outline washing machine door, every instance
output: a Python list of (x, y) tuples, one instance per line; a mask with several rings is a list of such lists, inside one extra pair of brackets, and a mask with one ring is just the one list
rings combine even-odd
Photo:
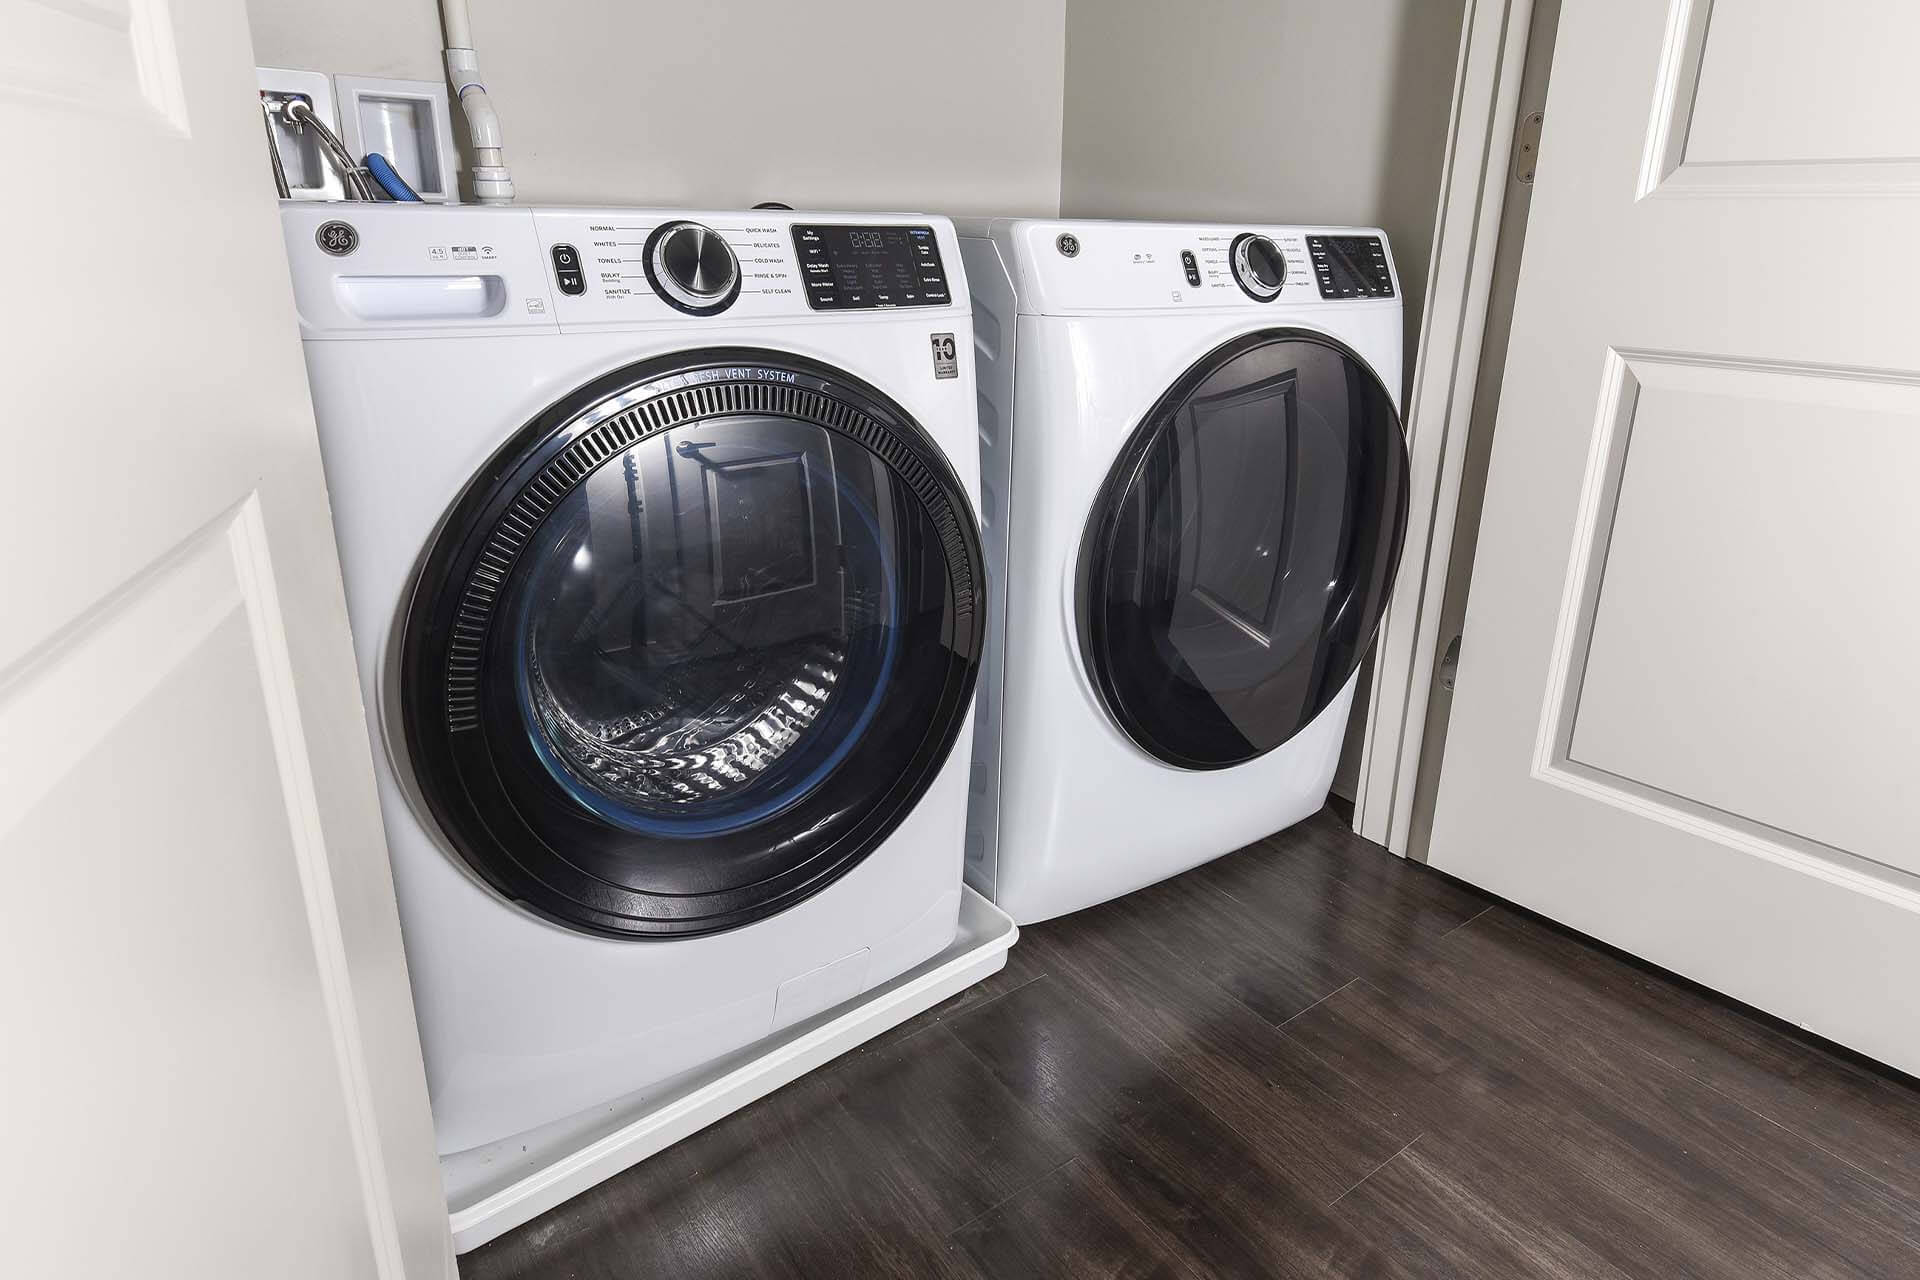
[(1334, 700), (1357, 668), (1384, 612), (1405, 533), (1408, 480), (1406, 446), (1392, 395), (1356, 354), (1330, 337), (1296, 329), (1246, 334), (1209, 353), (1184, 374), (1146, 415), (1112, 468), (1090, 514), (1079, 555), (1077, 615), (1083, 662), (1112, 719), (1139, 747), (1168, 764), (1198, 770), (1242, 764), (1287, 742)]
[(400, 668), (407, 755), (422, 795), (457, 852), (499, 892), (568, 927), (619, 937), (671, 937), (727, 930), (793, 906), (853, 868), (904, 818), (948, 757), (969, 708), (983, 631), (982, 554), (968, 499), (940, 450), (897, 404), (848, 375), (797, 357), (728, 349), (622, 368), (552, 407), (501, 449), (453, 506), (424, 564), (405, 624)]

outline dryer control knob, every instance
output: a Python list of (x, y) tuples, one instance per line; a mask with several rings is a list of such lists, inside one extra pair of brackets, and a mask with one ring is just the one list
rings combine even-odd
[(728, 308), (739, 294), (741, 279), (737, 258), (724, 238), (713, 230), (691, 221), (676, 221), (661, 225), (650, 234), (643, 251), (644, 272), (656, 292), (677, 309), (695, 315), (715, 314)]
[(1251, 233), (1245, 233), (1236, 237), (1231, 246), (1230, 261), (1233, 276), (1243, 291), (1256, 300), (1267, 303), (1279, 296), (1286, 277), (1286, 263), (1281, 251), (1269, 238)]

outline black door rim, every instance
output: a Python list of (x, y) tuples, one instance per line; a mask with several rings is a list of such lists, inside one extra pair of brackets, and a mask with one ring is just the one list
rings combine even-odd
[[(1281, 740), (1234, 755), (1206, 758), (1171, 750), (1151, 733), (1119, 695), (1101, 657), (1094, 606), (1095, 583), (1104, 569), (1107, 546), (1120, 516), (1121, 501), (1136, 485), (1156, 443), (1173, 427), (1173, 415), (1213, 374), (1242, 354), (1283, 341), (1322, 346), (1344, 358), (1385, 396), (1393, 427), (1393, 461), (1392, 551), (1381, 593), (1382, 605), (1396, 575), (1408, 518), (1408, 451), (1396, 401), (1368, 360), (1344, 342), (1322, 331), (1289, 327), (1271, 327), (1240, 334), (1200, 355), (1144, 413), (1098, 488), (1081, 537), (1074, 570), (1074, 623), (1083, 670), (1105, 713), (1135, 747), (1162, 765), (1193, 772), (1219, 771), (1245, 765), (1283, 747), (1305, 727), (1304, 723)], [(1353, 664), (1321, 709), (1330, 704), (1358, 668), (1383, 618), (1374, 616), (1354, 649)]]
[[(402, 625), (400, 710), (409, 764), (433, 821), (469, 869), (508, 900), (574, 931), (621, 939), (696, 937), (736, 928), (792, 908), (852, 870), (904, 820), (946, 763), (969, 709), (984, 635), (983, 554), (969, 499), (941, 449), (895, 401), (861, 379), (807, 357), (750, 347), (682, 351), (616, 368), (557, 401), (514, 434), (473, 477), (444, 517), (417, 574)], [(938, 621), (923, 610), (916, 664), (887, 697), (925, 713), (896, 725), (891, 740), (849, 757), (810, 814), (811, 798), (759, 828), (682, 840), (600, 833), (550, 809), (564, 799), (538, 793), (507, 757), (516, 748), (491, 717), (488, 700), (516, 680), (497, 666), (508, 625), (499, 618), (519, 567), (515, 555), (533, 539), (544, 517), (603, 464), (676, 427), (751, 417), (789, 418), (854, 443), (884, 467), (898, 497), (925, 525), (919, 560), (945, 574)], [(546, 820), (601, 844), (627, 840), (636, 859), (660, 852), (692, 865), (696, 856), (738, 857), (767, 872), (743, 883), (683, 890), (615, 883), (578, 865)]]

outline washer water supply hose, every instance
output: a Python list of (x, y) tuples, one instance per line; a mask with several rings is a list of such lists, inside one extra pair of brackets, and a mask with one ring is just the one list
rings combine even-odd
[[(516, 191), (504, 162), (499, 120), (480, 75), (466, 0), (440, 0), (448, 78), (468, 124), (473, 164), (470, 171), (474, 195), (480, 204), (510, 205)], [(357, 164), (335, 133), (320, 120), (305, 95), (261, 94), (276, 189), (282, 199), (291, 196), (284, 165), (272, 128), (275, 116), (296, 132), (312, 126), (326, 161), (341, 177), (347, 201), (375, 201), (375, 189), (394, 201), (419, 202), (420, 198), (380, 153), (369, 153), (366, 165)]]
[[(289, 95), (279, 98), (263, 96), (263, 108), (269, 115), (278, 114), (289, 127), (297, 131), (311, 128), (319, 143), (319, 149), (329, 165), (341, 176), (346, 200), (370, 202), (376, 198), (367, 168), (356, 163), (339, 138), (320, 118), (305, 95)], [(271, 146), (277, 187), (283, 197), (288, 193), (284, 170), (277, 146)]]
[(290, 198), (290, 189), (276, 136), (273, 129), (274, 106), (263, 96), (262, 100), (263, 120), (272, 171), (278, 196), (282, 200)]

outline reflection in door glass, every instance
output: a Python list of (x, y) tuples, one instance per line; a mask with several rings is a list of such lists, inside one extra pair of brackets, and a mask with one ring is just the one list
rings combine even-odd
[(894, 478), (873, 454), (820, 427), (780, 417), (687, 425), (648, 439), (597, 469), (553, 510), (525, 551), (528, 567), (516, 600), (521, 711), (536, 754), (569, 795), (604, 820), (647, 834), (702, 836), (759, 822), (804, 798), (839, 765), (872, 718), (894, 666), (902, 622), (897, 586)]
[(1405, 517), (1406, 459), (1398, 419), (1386, 389), (1344, 348), (1306, 335), (1271, 333), (1245, 337), (1212, 354), (1182, 378), (1143, 423), (1117, 463), (1089, 524), (1081, 559), (1080, 630), (1087, 665), (1110, 712), (1137, 743), (1171, 764), (1209, 769), (1248, 760), (1290, 739), (1334, 699), (1352, 675), (1378, 623), (1397, 560)]

